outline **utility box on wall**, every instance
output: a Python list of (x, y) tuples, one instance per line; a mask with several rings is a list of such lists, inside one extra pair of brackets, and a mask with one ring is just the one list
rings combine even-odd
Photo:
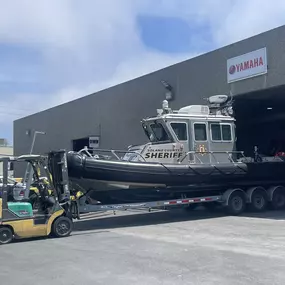
[(73, 140), (72, 143), (73, 147), (73, 151), (79, 151), (86, 147), (90, 149), (95, 149), (100, 147), (100, 136), (92, 136), (88, 137), (89, 136), (82, 138)]
[(89, 137), (89, 148), (99, 148), (100, 146), (100, 137), (98, 136), (91, 136), (93, 137)]

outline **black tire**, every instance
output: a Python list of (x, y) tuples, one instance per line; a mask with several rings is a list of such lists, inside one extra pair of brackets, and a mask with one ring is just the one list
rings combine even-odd
[(240, 191), (234, 191), (230, 196), (228, 201), (228, 205), (226, 207), (226, 212), (230, 215), (236, 216), (239, 215), (244, 212), (244, 211), (246, 207), (246, 201), (244, 193)]
[(251, 202), (249, 206), (251, 211), (258, 212), (262, 212), (266, 210), (268, 202), (268, 198), (266, 192), (262, 190), (256, 189), (257, 190), (253, 191), (251, 198)]
[(63, 216), (58, 217), (53, 223), (51, 232), (52, 236), (60, 238), (62, 237), (66, 237), (70, 235), (73, 229), (73, 222), (70, 218)]
[(13, 233), (11, 229), (12, 228), (6, 227), (0, 227), (0, 245), (3, 244), (7, 244), (11, 242), (12, 242), (13, 238)]
[(285, 189), (283, 188), (284, 187), (276, 189), (273, 193), (272, 200), (270, 204), (271, 208), (274, 210), (280, 210), (285, 208), (285, 193), (284, 191)]

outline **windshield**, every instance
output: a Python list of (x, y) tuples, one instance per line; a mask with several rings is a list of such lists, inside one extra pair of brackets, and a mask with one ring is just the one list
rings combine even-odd
[(159, 142), (163, 142), (171, 140), (167, 133), (164, 127), (161, 123), (152, 123), (151, 122), (150, 127), (153, 133), (154, 137), (154, 141)]
[(151, 135), (146, 124), (141, 125), (143, 126), (143, 129), (145, 133), (149, 140), (151, 140)]

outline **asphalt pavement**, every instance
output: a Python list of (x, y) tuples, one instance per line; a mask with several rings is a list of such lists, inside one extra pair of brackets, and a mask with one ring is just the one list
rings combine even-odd
[(38, 284), (67, 285), (78, 284), (87, 285), (91, 284), (142, 285), (210, 284), (229, 285), (263, 284), (270, 285), (285, 285), (285, 212), (272, 212), (251, 215), (247, 214), (241, 217), (233, 217), (225, 216), (221, 213), (214, 214), (204, 211), (197, 211), (190, 213), (179, 210), (152, 213), (136, 212), (121, 212), (114, 216), (110, 212), (93, 214), (75, 223), (75, 230), (70, 237), (62, 239), (36, 239), (25, 241), (20, 241), (0, 247), (1, 268), (0, 273), (0, 285), (25, 285)]

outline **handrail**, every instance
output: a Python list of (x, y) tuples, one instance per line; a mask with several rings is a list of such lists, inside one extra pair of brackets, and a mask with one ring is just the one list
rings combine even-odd
[[(122, 161), (122, 159), (116, 154), (119, 153), (125, 153), (123, 154), (131, 153), (136, 155), (140, 157), (145, 162), (146, 162), (145, 158), (139, 153), (135, 152), (136, 151), (122, 150), (104, 149), (89, 149), (86, 147), (82, 149), (77, 153), (81, 153), (85, 151), (89, 156), (96, 159), (94, 156), (97, 154), (93, 155), (88, 151), (91, 150), (97, 152), (104, 152), (111, 153), (117, 160)], [(123, 160), (126, 161), (130, 161), (130, 159), (128, 160)]]
[[(117, 159), (117, 160), (122, 161), (126, 161), (130, 162), (131, 157), (127, 160), (124, 160), (117, 154), (122, 153), (127, 154), (129, 153), (134, 154), (139, 157), (144, 161), (142, 162), (147, 162), (146, 160), (141, 154), (134, 151), (124, 150), (104, 149), (91, 149), (86, 147), (81, 150), (77, 153), (81, 153), (85, 151), (89, 156), (95, 159), (96, 159), (95, 155), (98, 155), (98, 153), (103, 152), (109, 153)], [(189, 151), (181, 158), (177, 158), (177, 163), (182, 163), (189, 154), (191, 154), (195, 155), (195, 157), (199, 162), (199, 163), (203, 164), (203, 161), (196, 155), (201, 154), (209, 154), (214, 158), (216, 163), (220, 163), (216, 157), (215, 158), (215, 154), (228, 154), (229, 158), (229, 160), (233, 163), (237, 163), (239, 162), (235, 162), (232, 158), (232, 154), (241, 154), (245, 159), (244, 151), (207, 151), (203, 152), (195, 151)], [(96, 154), (92, 155), (89, 151), (90, 150), (97, 152), (97, 154)]]
[[(244, 151), (202, 151), (204, 152), (198, 151), (187, 151), (183, 157), (177, 159), (177, 163), (180, 164), (185, 160), (185, 158), (191, 154), (195, 156), (195, 158), (193, 162), (188, 162), (189, 166), (194, 163), (207, 164), (212, 163), (211, 161), (207, 162), (203, 162), (199, 157), (198, 154), (208, 154), (212, 157), (214, 158), (216, 164), (222, 164), (227, 162), (219, 162), (217, 158), (216, 159), (215, 154), (228, 154), (229, 161), (234, 164), (239, 164), (248, 162), (252, 162), (254, 159), (251, 157), (247, 157), (244, 155)], [(132, 162), (136, 162), (138, 161), (133, 161), (129, 160), (133, 157), (131, 157), (128, 159), (123, 159), (116, 153), (133, 154), (142, 159), (143, 160), (138, 162), (149, 162), (141, 155), (141, 154), (135, 151), (124, 150), (102, 149), (93, 149), (86, 147), (82, 149), (77, 153), (87, 152), (86, 153), (87, 155), (92, 158), (97, 159), (95, 156), (99, 154), (92, 155), (89, 151), (90, 150), (97, 152), (105, 152), (109, 153), (113, 156), (118, 160), (121, 161)], [(235, 161), (232, 157), (233, 154), (240, 154), (243, 156), (240, 158), (236, 160), (238, 161)], [(152, 163), (155, 163), (160, 164), (165, 167), (167, 167), (162, 163), (158, 161)], [(266, 157), (265, 158), (264, 156), (263, 161), (268, 161)], [(273, 159), (278, 159), (278, 157), (274, 156)], [(241, 161), (242, 158), (246, 159), (244, 160), (246, 161)], [(101, 156), (105, 157), (104, 155)]]

